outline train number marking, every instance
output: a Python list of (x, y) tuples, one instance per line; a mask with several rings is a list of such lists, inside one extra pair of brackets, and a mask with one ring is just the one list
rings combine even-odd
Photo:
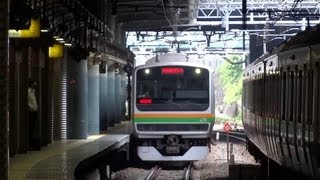
[(205, 117), (201, 118), (200, 117), (200, 122), (207, 122), (207, 118)]

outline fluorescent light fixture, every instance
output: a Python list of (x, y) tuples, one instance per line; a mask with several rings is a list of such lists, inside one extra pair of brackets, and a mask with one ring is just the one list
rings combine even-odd
[(248, 30), (233, 29), (229, 30), (232, 32), (244, 32), (242, 31), (249, 32), (273, 32), (276, 30), (274, 29), (262, 29)]
[(64, 45), (68, 47), (71, 47), (73, 45), (70, 43), (65, 43)]
[(62, 38), (56, 38), (57, 41), (64, 41), (64, 39)]
[(49, 32), (49, 30), (45, 29), (41, 29), (41, 32)]

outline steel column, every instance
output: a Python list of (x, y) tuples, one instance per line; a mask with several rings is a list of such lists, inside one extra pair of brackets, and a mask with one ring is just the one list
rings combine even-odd
[(1, 67), (0, 76), (0, 88), (1, 86), (0, 95), (1, 98), (0, 103), (0, 118), (1, 116), (0, 125), (0, 172), (1, 176), (4, 180), (8, 179), (8, 67), (8, 36), (9, 8), (8, 9), (9, 1), (7, 0), (1, 0), (0, 3), (0, 69)]
[(122, 33), (121, 28), (121, 23), (115, 24), (116, 21), (114, 17), (110, 19), (112, 19), (112, 24), (113, 24), (115, 25), (111, 27), (115, 28), (113, 30), (114, 34), (112, 38), (113, 38), (114, 42), (120, 44), (122, 43), (121, 40)]
[(110, 42), (112, 43), (117, 40), (114, 38), (116, 37), (116, 33), (117, 33), (115, 29), (116, 29), (116, 23), (115, 25), (116, 20), (115, 19), (116, 17), (112, 15), (109, 17), (110, 27), (111, 33)]

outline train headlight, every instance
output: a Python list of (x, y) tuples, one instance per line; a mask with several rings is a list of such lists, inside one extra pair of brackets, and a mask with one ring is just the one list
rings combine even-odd
[(196, 74), (200, 74), (201, 73), (201, 69), (200, 68), (196, 68), (195, 70)]
[(145, 69), (144, 73), (145, 71), (145, 74), (149, 74), (150, 72), (150, 70), (149, 69)]

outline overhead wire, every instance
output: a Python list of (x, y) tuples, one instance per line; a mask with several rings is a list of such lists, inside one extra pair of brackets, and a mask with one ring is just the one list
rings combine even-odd
[[(164, 5), (164, 0), (162, 0), (162, 5), (164, 13), (166, 19), (169, 24), (169, 25), (173, 30), (173, 34), (177, 34), (176, 33), (176, 31), (177, 31), (175, 27), (174, 29), (174, 27), (171, 23), (166, 14), (165, 3)], [(175, 40), (176, 41), (177, 41), (176, 36), (177, 35), (174, 36)]]
[(223, 57), (224, 60), (233, 65), (236, 65), (245, 63), (247, 61), (243, 61), (235, 62), (231, 61), (229, 58)]

